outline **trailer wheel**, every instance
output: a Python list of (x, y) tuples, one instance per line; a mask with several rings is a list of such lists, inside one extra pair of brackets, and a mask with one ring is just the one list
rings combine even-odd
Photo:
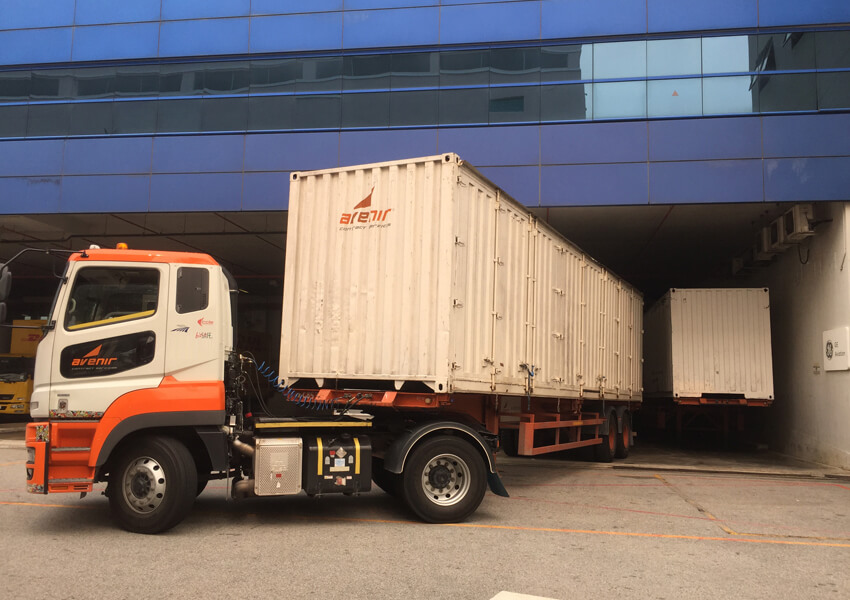
[(196, 466), (188, 449), (181, 443), (171, 437), (153, 436), (141, 439), (124, 451), (109, 478), (109, 502), (113, 517), (119, 526), (131, 532), (150, 534), (162, 532), (175, 526), (187, 515), (194, 501), (198, 486)]
[(484, 461), (476, 449), (464, 440), (453, 436), (445, 435), (428, 439), (414, 448), (406, 463), (402, 477), (403, 498), (411, 510), (424, 521), (434, 523), (448, 523), (462, 521), (474, 512), (480, 504), (486, 490), (486, 475)]
[(615, 458), (622, 459), (627, 458), (629, 454), (631, 437), (631, 416), (629, 412), (625, 411), (622, 418), (623, 419), (622, 432), (617, 437), (617, 442), (615, 454)]
[(618, 435), (617, 430), (617, 421), (615, 413), (611, 413), (608, 417), (608, 434), (602, 437), (602, 443), (595, 446), (595, 457), (597, 462), (612, 462), (616, 452)]

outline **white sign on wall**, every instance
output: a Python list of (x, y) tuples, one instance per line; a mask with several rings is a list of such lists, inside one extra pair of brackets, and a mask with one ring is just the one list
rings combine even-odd
[(833, 371), (850, 370), (850, 327), (843, 327), (823, 332), (823, 353), (824, 367), (826, 371)]

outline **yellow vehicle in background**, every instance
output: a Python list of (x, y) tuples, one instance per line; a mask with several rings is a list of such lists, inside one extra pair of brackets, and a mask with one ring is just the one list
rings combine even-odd
[(47, 321), (39, 320), (14, 320), (10, 348), (10, 353), (0, 354), (0, 415), (28, 415), (30, 408), (30, 399), (33, 388), (33, 378), (36, 348), (43, 335), (41, 327), (45, 325)]

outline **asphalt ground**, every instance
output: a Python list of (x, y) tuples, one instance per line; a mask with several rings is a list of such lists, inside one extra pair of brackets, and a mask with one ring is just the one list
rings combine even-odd
[[(4, 597), (81, 598), (315, 598), (491, 599), (504, 592), (563, 599), (585, 596), (599, 598), (850, 598), (850, 478), (817, 465), (795, 464), (779, 473), (740, 472), (748, 463), (742, 456), (727, 456), (728, 466), (642, 463), (638, 446), (626, 464), (599, 465), (562, 456), (540, 459), (499, 457), (500, 471), (511, 498), (487, 494), (479, 510), (465, 524), (427, 525), (415, 521), (393, 498), (377, 490), (357, 497), (327, 496), (316, 500), (303, 496), (228, 501), (224, 482), (211, 482), (186, 521), (167, 533), (149, 537), (127, 533), (113, 527), (105, 498), (96, 492), (81, 500), (77, 494), (30, 495), (25, 492), (24, 451), (18, 437), (0, 445), (0, 573)], [(670, 460), (671, 452), (648, 452), (652, 460)], [(760, 454), (763, 470), (777, 465)]]

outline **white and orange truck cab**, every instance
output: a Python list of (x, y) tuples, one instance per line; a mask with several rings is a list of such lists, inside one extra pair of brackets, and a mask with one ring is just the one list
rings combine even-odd
[[(288, 400), (309, 408), (306, 416), (281, 418), (262, 413), (262, 400), (247, 393), (248, 383), (258, 376), (255, 360), (234, 352), (235, 280), (212, 258), (204, 254), (96, 248), (71, 253), (37, 352), (31, 410), (33, 421), (27, 425), (27, 488), (30, 493), (92, 492), (94, 484), (104, 481), (113, 517), (120, 526), (134, 532), (157, 533), (180, 523), (210, 478), (228, 479), (233, 497), (366, 492), (373, 478), (383, 489), (401, 496), (416, 515), (426, 521), (443, 522), (463, 520), (478, 507), (488, 484), (495, 492), (505, 494), (496, 474), (493, 453), (498, 441), (468, 415), (435, 417), (433, 397), (406, 398), (331, 390), (283, 391)], [(9, 266), (0, 266), (8, 292)], [(372, 404), (370, 414), (350, 408)]]

